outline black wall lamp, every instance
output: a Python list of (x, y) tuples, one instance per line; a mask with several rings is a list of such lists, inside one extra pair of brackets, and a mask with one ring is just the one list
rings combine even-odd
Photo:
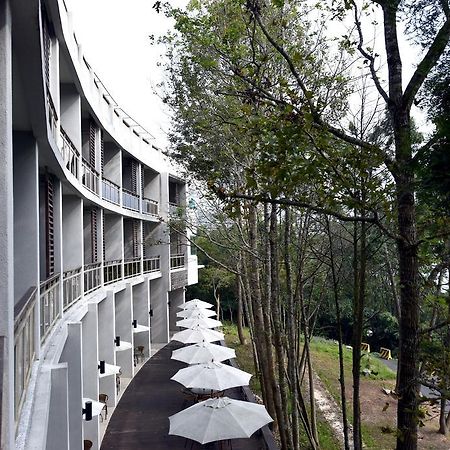
[(98, 368), (100, 372), (100, 374), (104, 374), (105, 372), (105, 362), (106, 361), (103, 360), (99, 361), (99, 363)]
[(137, 328), (138, 323), (137, 319), (134, 319), (132, 322), (133, 327), (136, 328)]
[(82, 415), (85, 415), (85, 420), (88, 421), (92, 420), (92, 401), (86, 401), (85, 404), (85, 408), (82, 408)]
[(115, 345), (118, 347), (120, 346), (120, 336), (116, 336), (116, 338), (114, 340)]

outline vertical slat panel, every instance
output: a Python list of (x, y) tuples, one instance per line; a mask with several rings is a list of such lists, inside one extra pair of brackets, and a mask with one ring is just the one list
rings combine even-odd
[(98, 261), (98, 246), (97, 239), (98, 235), (97, 230), (98, 232), (97, 223), (97, 210), (92, 208), (91, 213), (91, 240), (92, 258), (92, 262), (94, 263)]
[(51, 47), (51, 41), (50, 28), (48, 18), (45, 9), (43, 9), (42, 14), (43, 43), (44, 57), (44, 65), (45, 79), (47, 86), (47, 91), (50, 86), (50, 69)]
[(96, 132), (97, 128), (95, 122), (91, 119), (89, 123), (89, 162), (91, 166), (94, 170), (96, 166), (95, 162), (96, 151)]
[(51, 277), (54, 273), (55, 267), (54, 228), (54, 188), (53, 181), (50, 176), (46, 173), (45, 180), (45, 185), (46, 195), (45, 204), (46, 212), (45, 210), (46, 220), (46, 268), (47, 272), (46, 274), (47, 278)]
[(139, 257), (139, 221), (135, 220), (133, 220), (133, 257), (135, 258)]
[(132, 192), (137, 193), (137, 164), (135, 160), (132, 160), (131, 163), (131, 174)]
[(103, 130), (101, 130), (100, 137), (100, 162), (101, 166), (100, 169), (101, 175), (103, 178), (104, 172), (104, 135)]

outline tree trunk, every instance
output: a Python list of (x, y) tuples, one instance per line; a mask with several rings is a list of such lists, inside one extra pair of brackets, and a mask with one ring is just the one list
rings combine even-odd
[(246, 345), (247, 342), (244, 334), (243, 325), (243, 297), (241, 281), (240, 276), (236, 276), (237, 288), (238, 305), (237, 312), (237, 326), (238, 334), (241, 345)]
[(339, 300), (339, 291), (333, 247), (329, 218), (325, 216), (330, 249), (330, 261), (332, 276), (334, 301), (335, 303), (338, 338), (339, 364), (339, 379), (341, 395), (341, 406), (343, 422), (344, 446), (345, 450), (350, 450), (347, 412), (346, 401), (345, 373), (344, 368), (343, 345), (342, 327), (341, 320), (341, 314)]
[(291, 259), (289, 249), (291, 230), (291, 219), (289, 207), (285, 207), (285, 214), (284, 247), (284, 261), (286, 276), (287, 315), (286, 316), (288, 338), (286, 341), (288, 365), (288, 375), (290, 383), (290, 393), (292, 401), (292, 411), (291, 415), (292, 423), (293, 449), (298, 450), (300, 445), (299, 440), (299, 422), (297, 405), (298, 401), (296, 366), (297, 362), (296, 357), (295, 310), (292, 288)]
[[(268, 352), (267, 350), (265, 328), (263, 314), (261, 290), (260, 285), (260, 272), (257, 258), (254, 255), (249, 257), (250, 263), (249, 278), (250, 290), (249, 292), (251, 296), (255, 329), (254, 340), (260, 366), (262, 377), (262, 384), (264, 384), (265, 404), (269, 413), (274, 420), (274, 425), (277, 426), (276, 420), (278, 419), (274, 396), (274, 392), (272, 388), (273, 374), (273, 361), (268, 360)], [(254, 254), (257, 254), (257, 210), (255, 205), (249, 205), (249, 245)]]
[[(358, 240), (358, 229), (356, 222), (354, 225), (354, 234), (353, 238), (354, 254), (353, 259), (354, 281), (353, 304), (352, 359), (353, 391), (353, 426), (354, 450), (362, 450), (361, 416), (360, 401), (360, 385), (361, 347), (363, 327), (363, 307), (365, 291), (366, 249), (365, 250), (366, 240), (365, 236), (366, 228), (365, 222), (361, 223), (361, 233)], [(359, 240), (359, 252), (358, 249), (358, 242)]]
[(277, 206), (272, 204), (270, 216), (270, 228), (269, 233), (270, 253), (271, 299), (272, 319), (274, 331), (274, 342), (277, 359), (279, 389), (281, 400), (281, 404), (283, 415), (283, 423), (279, 425), (281, 430), (279, 431), (285, 434), (286, 444), (288, 449), (293, 449), (293, 442), (292, 429), (290, 426), (288, 400), (285, 375), (285, 361), (283, 340), (281, 322), (281, 313), (279, 303), (279, 296), (278, 243), (277, 226), (278, 228), (277, 211)]

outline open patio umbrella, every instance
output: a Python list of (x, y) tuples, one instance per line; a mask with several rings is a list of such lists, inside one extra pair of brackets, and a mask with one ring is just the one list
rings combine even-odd
[(256, 430), (273, 421), (263, 405), (222, 397), (224, 398), (210, 399), (194, 405), (180, 412), (169, 417), (170, 425), (169, 434), (181, 436), (205, 444), (209, 442), (232, 439), (243, 438), (249, 438)]
[(184, 310), (181, 311), (176, 313), (176, 316), (182, 318), (203, 318), (216, 316), (216, 312), (212, 310), (208, 309), (200, 308), (193, 308)]
[(192, 388), (209, 390), (222, 391), (234, 387), (248, 385), (252, 374), (248, 373), (236, 368), (217, 362), (209, 362), (207, 363), (193, 365), (179, 370), (171, 379), (178, 382), (188, 388)]
[(235, 350), (227, 347), (206, 342), (203, 342), (195, 344), (172, 351), (171, 359), (172, 359), (184, 362), (188, 364), (197, 364), (215, 361), (219, 362), (236, 357)]
[(189, 328), (197, 327), (198, 326), (204, 328), (214, 328), (222, 326), (222, 322), (214, 319), (208, 318), (189, 318), (181, 320), (180, 320), (176, 322), (176, 325), (180, 327)]
[(181, 309), (201, 308), (211, 308), (215, 306), (210, 303), (202, 301), (198, 299), (195, 299), (178, 306)]
[(224, 339), (224, 334), (220, 332), (213, 330), (207, 329), (197, 326), (198, 327), (189, 328), (185, 330), (178, 332), (173, 335), (172, 340), (175, 340), (184, 343), (212, 342), (219, 341)]

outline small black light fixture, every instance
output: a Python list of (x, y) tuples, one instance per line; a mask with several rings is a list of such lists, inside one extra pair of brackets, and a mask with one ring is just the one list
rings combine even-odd
[(99, 361), (99, 363), (98, 368), (100, 372), (100, 374), (104, 374), (105, 372), (105, 362), (106, 361), (103, 360)]
[(153, 317), (153, 309), (150, 309), (149, 313), (150, 317)]
[(82, 415), (85, 415), (85, 420), (88, 421), (92, 420), (92, 401), (87, 401), (85, 402), (85, 406), (86, 407), (82, 408)]
[(138, 319), (134, 319), (132, 322), (133, 327), (136, 328), (137, 328), (138, 321), (136, 320)]
[(118, 347), (120, 346), (120, 336), (116, 336), (116, 338), (114, 340), (115, 345)]

